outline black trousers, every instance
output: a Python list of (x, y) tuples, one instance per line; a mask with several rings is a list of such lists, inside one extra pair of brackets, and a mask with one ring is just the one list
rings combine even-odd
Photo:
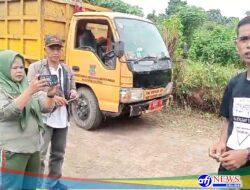
[(48, 148), (50, 143), (51, 143), (50, 150), (49, 162), (48, 166), (49, 172), (49, 176), (53, 176), (55, 178), (49, 178), (47, 182), (44, 182), (50, 186), (53, 186), (59, 179), (62, 175), (62, 167), (64, 159), (65, 150), (66, 146), (66, 142), (68, 130), (68, 127), (64, 128), (53, 128), (47, 125), (46, 126), (44, 137), (44, 142), (42, 146), (41, 157), (41, 169), (40, 171), (42, 175), (44, 173), (45, 165), (45, 160)]

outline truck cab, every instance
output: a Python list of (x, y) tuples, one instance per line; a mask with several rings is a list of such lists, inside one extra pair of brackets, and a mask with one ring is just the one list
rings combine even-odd
[(105, 116), (118, 116), (122, 115), (130, 117), (137, 117), (144, 113), (162, 109), (169, 101), (171, 97), (172, 85), (171, 79), (172, 71), (172, 63), (167, 49), (156, 27), (149, 20), (139, 17), (121, 13), (111, 12), (81, 12), (74, 15), (71, 21), (66, 47), (66, 62), (73, 70), (80, 98), (72, 106), (73, 117), (78, 125), (86, 129), (92, 129), (98, 127), (104, 115)]
[(37, 0), (27, 1), (16, 0), (12, 1), (0, 0), (0, 50), (8, 49), (12, 49), (20, 53), (24, 56), (26, 69), (34, 62), (45, 58), (44, 47), (44, 38), (48, 35), (56, 35), (65, 41), (63, 49), (62, 61), (65, 63), (73, 70), (79, 96), (79, 100), (71, 102), (72, 113), (77, 125), (85, 129), (92, 129), (98, 127), (104, 117), (111, 116), (139, 117), (143, 113), (151, 112), (162, 109), (168, 103), (171, 98), (172, 84), (171, 80), (172, 70), (172, 63), (170, 59), (168, 51), (157, 29), (152, 22), (141, 17), (121, 13), (113, 12), (109, 9), (85, 3), (79, 5), (85, 9), (84, 11), (76, 13), (76, 1), (66, 0), (45, 0), (41, 1)]

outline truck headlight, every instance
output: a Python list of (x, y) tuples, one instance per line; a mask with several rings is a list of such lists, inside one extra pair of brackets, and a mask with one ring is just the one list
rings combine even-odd
[(120, 102), (124, 103), (128, 103), (137, 102), (143, 100), (144, 96), (143, 93), (143, 89), (139, 88), (121, 88), (120, 93)]

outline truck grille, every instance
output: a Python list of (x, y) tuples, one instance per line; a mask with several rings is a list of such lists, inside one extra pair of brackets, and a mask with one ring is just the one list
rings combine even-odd
[(133, 84), (134, 88), (150, 88), (165, 87), (171, 81), (171, 77), (172, 73), (171, 69), (166, 69), (168, 70), (162, 70), (146, 72), (140, 72), (134, 73), (133, 78)]

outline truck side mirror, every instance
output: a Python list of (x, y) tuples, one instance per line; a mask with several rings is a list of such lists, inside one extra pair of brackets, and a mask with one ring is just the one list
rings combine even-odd
[(115, 42), (114, 47), (114, 51), (117, 57), (120, 58), (124, 55), (124, 42), (122, 41), (117, 41), (119, 42)]

